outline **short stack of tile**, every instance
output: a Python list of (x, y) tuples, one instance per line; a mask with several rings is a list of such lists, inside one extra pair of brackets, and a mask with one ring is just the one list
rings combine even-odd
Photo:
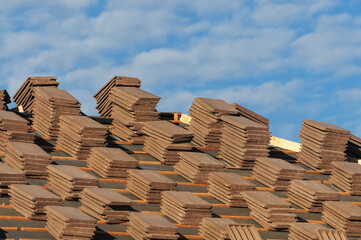
[(223, 116), (220, 118), (224, 121), (223, 126), (220, 150), (219, 153), (221, 158), (235, 166), (242, 169), (252, 169), (257, 158), (264, 158), (268, 157), (269, 151), (268, 146), (270, 139), (269, 127), (266, 125), (257, 123), (246, 118), (237, 116)]
[(189, 130), (194, 134), (194, 141), (202, 146), (210, 148), (219, 148), (222, 130), (222, 126), (221, 115), (238, 115), (238, 110), (223, 100), (219, 99), (213, 99), (209, 98), (197, 97), (192, 104), (191, 108), (189, 110), (190, 116), (191, 118)]
[(159, 116), (159, 112), (156, 111), (156, 106), (161, 98), (138, 88), (132, 87), (122, 87), (120, 88), (112, 88), (110, 98), (113, 103), (111, 117), (113, 118), (113, 122), (114, 128), (112, 131), (117, 136), (134, 144), (143, 144), (145, 140), (145, 135), (141, 133), (142, 122), (153, 121), (158, 120)]
[(226, 171), (226, 166), (222, 163), (206, 153), (198, 152), (180, 152), (180, 161), (174, 166), (174, 170), (180, 175), (188, 180), (193, 183), (206, 184), (207, 182), (209, 173), (214, 172), (222, 172)]
[(131, 207), (134, 203), (134, 201), (127, 197), (110, 189), (95, 187), (90, 187), (83, 190), (80, 196), (81, 197), (80, 201), (82, 205), (79, 209), (88, 214), (94, 217), (99, 220), (103, 221), (107, 223), (119, 223), (128, 220), (128, 216), (131, 210)]
[(162, 194), (161, 211), (168, 217), (172, 219), (179, 224), (192, 225), (198, 225), (203, 218), (207, 217), (211, 217), (212, 213), (212, 205), (201, 198), (195, 195), (191, 192), (175, 191), (165, 191)]
[(346, 149), (346, 145), (348, 141), (350, 136), (350, 132), (344, 129), (329, 123), (305, 119), (301, 128), (299, 136), (301, 140), (301, 150), (298, 155), (298, 160), (302, 163), (308, 166), (313, 169), (318, 170), (325, 174), (330, 174), (332, 169), (331, 162), (334, 161), (345, 161), (346, 157), (345, 151)]
[(52, 191), (63, 198), (68, 199), (75, 199), (80, 198), (80, 194), (83, 189), (87, 187), (93, 187), (98, 185), (98, 179), (92, 175), (74, 166), (60, 165), (48, 165), (48, 182), (46, 186)]
[(120, 179), (126, 178), (128, 174), (127, 172), (129, 169), (133, 169), (137, 168), (138, 162), (136, 159), (121, 149), (119, 148), (96, 147), (91, 149), (90, 157), (87, 162), (89, 167), (97, 174), (104, 178), (122, 178)]
[(345, 232), (346, 231), (341, 230), (329, 229), (317, 229), (317, 239), (320, 240), (335, 240), (333, 239), (342, 240), (348, 240), (348, 238)]
[(62, 115), (60, 118), (60, 133), (57, 142), (57, 146), (62, 150), (72, 156), (80, 160), (87, 160), (90, 155), (90, 152), (93, 147), (103, 147), (106, 142), (106, 137), (108, 129), (107, 127), (90, 118), (85, 116)]
[(0, 110), (8, 110), (8, 108), (7, 104), (11, 103), (11, 99), (7, 91), (3, 89), (1, 89), (0, 92)]
[(56, 206), (61, 206), (62, 203), (60, 198), (56, 195), (40, 186), (35, 185), (15, 184), (11, 184), (10, 187), (10, 203), (13, 208), (24, 216), (33, 220), (46, 220), (45, 206), (49, 205)]
[(358, 137), (352, 134), (351, 133), (347, 146), (347, 152), (346, 150), (347, 156), (349, 156), (357, 158), (361, 158), (361, 139)]
[(29, 112), (30, 114), (33, 110), (34, 100), (34, 92), (36, 88), (41, 87), (46, 87), (57, 88), (60, 83), (55, 80), (57, 80), (56, 78), (52, 76), (48, 77), (42, 76), (36, 76), (32, 77), (28, 77), (22, 85), (18, 90), (13, 97), (15, 103), (23, 108), (24, 112)]
[(298, 180), (292, 180), (289, 186), (288, 191), (288, 196), (291, 202), (295, 204), (304, 209), (309, 210), (309, 212), (322, 212), (323, 208), (322, 207), (323, 202), (328, 201), (337, 201), (341, 199), (340, 193), (333, 189), (319, 182), (314, 181)]
[(317, 230), (320, 229), (328, 229), (325, 225), (317, 223), (299, 222), (294, 222), (296, 223), (292, 223), (290, 228), (289, 229), (289, 240), (317, 240)]
[(276, 196), (269, 192), (255, 191), (246, 191), (242, 193), (244, 198), (247, 201), (248, 207), (251, 211), (251, 215), (253, 219), (268, 230), (287, 229), (290, 227), (290, 224), (297, 221), (295, 211), (295, 209), (291, 208), (291, 204)]
[(139, 170), (136, 169), (132, 170), (128, 170), (127, 186), (126, 187), (129, 192), (143, 200), (145, 200), (149, 203), (161, 203), (161, 193), (164, 191), (176, 190), (177, 184), (172, 180), (156, 171), (150, 170)]
[(241, 240), (239, 239), (246, 240), (262, 240), (262, 239), (259, 233), (253, 224), (231, 224), (226, 226), (227, 232), (230, 238), (230, 240)]
[(248, 180), (245, 179), (241, 176), (235, 173), (225, 172), (213, 172), (209, 174), (208, 182), (209, 186), (208, 191), (213, 197), (226, 204), (232, 207), (247, 207), (247, 203), (244, 199), (242, 195), (242, 191), (251, 191), (256, 189), (256, 185)]
[(47, 221), (45, 226), (47, 230), (55, 239), (60, 240), (90, 240), (94, 234), (96, 227), (97, 221), (92, 217), (84, 213), (78, 209), (73, 207), (53, 206), (46, 206)]
[(253, 173), (252, 177), (259, 182), (269, 187), (273, 188), (277, 191), (287, 191), (289, 185), (291, 180), (296, 179), (303, 179), (303, 175), (305, 174), (305, 170), (298, 166), (292, 164), (284, 160), (276, 158), (258, 158), (255, 166), (253, 169)]
[(226, 227), (227, 225), (232, 224), (237, 224), (234, 220), (230, 219), (220, 218), (203, 218), (199, 226), (199, 235), (205, 239), (206, 240), (229, 240), (230, 238), (227, 232)]
[(139, 88), (141, 85), (141, 81), (137, 78), (128, 77), (120, 76), (115, 76), (106, 84), (93, 96), (96, 100), (96, 105), (97, 103), (96, 109), (97, 109), (100, 116), (101, 117), (110, 117), (112, 112), (113, 103), (110, 99), (110, 93), (113, 88), (124, 87), (135, 87)]
[(361, 195), (361, 165), (357, 163), (337, 161), (332, 163), (333, 167), (332, 174), (330, 178), (330, 181), (335, 185), (346, 192), (350, 193), (352, 195)]
[(269, 125), (269, 120), (266, 118), (244, 107), (236, 103), (233, 103), (232, 106), (238, 110), (241, 116), (242, 116), (255, 122), (266, 125)]
[(35, 97), (33, 110), (34, 116), (33, 124), (33, 128), (43, 135), (43, 136), (54, 140), (58, 138), (59, 132), (59, 121), (60, 121), (59, 117), (62, 115), (80, 115), (80, 104), (78, 100), (65, 90), (54, 88), (40, 87), (42, 88), (36, 88), (34, 94)]
[(33, 143), (13, 142), (9, 142), (7, 146), (3, 161), (10, 166), (16, 169), (20, 170), (24, 172), (26, 176), (30, 177), (39, 178), (47, 178), (47, 171), (46, 173), (47, 166), (51, 164), (51, 156), (40, 147)]
[(4, 163), (0, 162), (0, 195), (5, 195), (9, 193), (9, 185), (14, 184), (25, 184), (25, 175), (23, 172), (11, 167)]
[(337, 229), (345, 230), (348, 236), (361, 237), (361, 208), (353, 203), (352, 202), (336, 201), (326, 201), (323, 205), (322, 220), (331, 226)]
[(168, 220), (164, 217), (160, 215), (152, 213), (147, 213), (131, 212), (129, 218), (129, 224), (126, 230), (133, 239), (138, 240), (148, 239), (149, 240), (157, 240), (162, 239), (175, 240), (179, 238), (179, 236), (177, 233), (178, 228), (175, 226)]
[(184, 151), (190, 151), (193, 147), (190, 143), (192, 139), (193, 135), (191, 132), (181, 127), (171, 123), (167, 121), (153, 121), (144, 123), (142, 130), (147, 136), (144, 146), (144, 151), (145, 151), (165, 164), (176, 164), (180, 159), (179, 152)]

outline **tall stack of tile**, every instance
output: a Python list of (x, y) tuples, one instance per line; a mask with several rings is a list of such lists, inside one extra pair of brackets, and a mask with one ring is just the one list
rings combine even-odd
[(152, 121), (158, 120), (159, 112), (156, 111), (156, 106), (160, 99), (159, 97), (140, 89), (133, 87), (122, 87), (118, 88), (113, 88), (111, 91), (110, 98), (113, 103), (112, 114), (114, 129), (111, 131), (116, 135), (121, 138), (126, 140), (134, 144), (143, 144), (145, 139), (145, 135), (140, 132), (143, 122)]
[(247, 207), (247, 203), (244, 199), (242, 195), (242, 191), (251, 191), (256, 189), (256, 185), (248, 180), (245, 179), (241, 176), (235, 173), (225, 172), (213, 172), (209, 174), (208, 182), (209, 186), (208, 191), (213, 197), (226, 204), (232, 207)]
[(358, 137), (352, 134), (351, 133), (347, 146), (347, 152), (346, 150), (347, 155), (353, 157), (357, 158), (361, 158), (361, 139)]
[(35, 134), (29, 132), (28, 121), (15, 113), (8, 111), (0, 110), (0, 153), (4, 155), (7, 144), (11, 141), (30, 143), (34, 141)]
[(257, 123), (246, 118), (237, 116), (223, 116), (220, 118), (224, 121), (222, 131), (221, 145), (219, 154), (221, 158), (235, 166), (242, 169), (252, 169), (257, 158), (264, 158), (268, 157), (269, 151), (268, 146), (270, 139), (269, 127), (266, 125)]
[(137, 78), (128, 77), (120, 76), (115, 76), (106, 84), (93, 96), (96, 100), (96, 105), (97, 103), (96, 109), (97, 109), (100, 116), (101, 117), (111, 117), (113, 103), (110, 99), (110, 93), (113, 88), (124, 87), (135, 87), (139, 88), (141, 85), (141, 81)]
[(7, 104), (10, 104), (11, 103), (11, 99), (8, 93), (5, 89), (1, 89), (0, 92), (0, 110), (8, 110), (8, 108)]
[(57, 139), (59, 132), (59, 117), (62, 115), (80, 115), (80, 104), (78, 100), (65, 90), (58, 89), (58, 88), (39, 87), (35, 89), (34, 94), (35, 97), (33, 109), (34, 117), (33, 124), (33, 128), (43, 135), (45, 137), (52, 139)]
[(233, 103), (232, 106), (238, 110), (241, 116), (242, 116), (255, 122), (266, 125), (269, 125), (269, 120), (266, 118), (244, 107), (236, 103)]
[(276, 196), (269, 192), (255, 191), (247, 191), (243, 192), (243, 196), (246, 200), (251, 213), (252, 218), (268, 230), (287, 229), (290, 227), (290, 224), (297, 221), (295, 211), (291, 206), (291, 204)]
[(57, 80), (54, 76), (47, 77), (42, 76), (44, 77), (39, 76), (37, 77), (33, 76), (35, 77), (28, 77), (22, 85), (18, 90), (13, 97), (15, 103), (23, 108), (24, 112), (29, 112), (29, 113), (33, 112), (34, 98), (34, 90), (39, 87), (46, 87), (57, 88), (60, 83), (55, 80)]
[(331, 162), (334, 161), (345, 161), (346, 157), (345, 151), (346, 149), (346, 145), (348, 141), (350, 136), (350, 132), (344, 129), (329, 123), (305, 119), (301, 128), (300, 132), (301, 146), (301, 150), (298, 155), (298, 160), (302, 163), (308, 166), (313, 169), (318, 170), (326, 174), (330, 174), (332, 169)]
[(252, 177), (259, 182), (267, 186), (272, 188), (277, 191), (287, 191), (289, 185), (291, 180), (296, 179), (303, 179), (303, 175), (305, 174), (305, 170), (298, 166), (292, 164), (284, 160), (275, 158), (258, 158), (255, 166), (253, 169), (253, 173)]
[(127, 172), (129, 169), (133, 169), (137, 168), (138, 162), (136, 159), (121, 149), (119, 148), (96, 147), (91, 149), (90, 157), (87, 162), (89, 167), (95, 172), (99, 175), (104, 178), (126, 178), (128, 174)]
[(11, 167), (4, 163), (0, 162), (0, 195), (4, 195), (8, 194), (10, 190), (9, 185), (14, 184), (25, 184), (25, 175), (23, 172)]
[(57, 146), (62, 150), (72, 156), (80, 160), (87, 160), (90, 155), (90, 152), (93, 147), (103, 147), (106, 142), (106, 137), (108, 129), (107, 127), (90, 118), (86, 116), (61, 115), (59, 119), (60, 132), (57, 142)]
[(296, 223), (292, 223), (290, 228), (289, 229), (289, 240), (318, 240), (317, 235), (317, 230), (320, 229), (328, 229), (326, 226), (318, 223), (298, 222), (294, 222)]
[(205, 184), (207, 183), (209, 173), (214, 172), (222, 172), (226, 171), (226, 166), (221, 162), (217, 160), (211, 156), (205, 153), (199, 152), (180, 152), (180, 161), (174, 166), (174, 170), (183, 177), (190, 181), (194, 183)]
[(335, 185), (344, 191), (349, 193), (352, 195), (361, 195), (361, 165), (357, 163), (336, 161), (332, 163), (333, 167), (332, 174), (330, 178), (330, 181)]
[(220, 140), (222, 131), (222, 126), (221, 115), (237, 115), (239, 111), (231, 105), (220, 99), (213, 99), (209, 98), (197, 97), (192, 104), (191, 108), (189, 110), (190, 116), (191, 118), (189, 130), (194, 134), (194, 141), (200, 145), (205, 147), (214, 148), (219, 148), (220, 144)]
[(199, 235), (202, 237), (206, 240), (229, 240), (230, 238), (227, 232), (226, 227), (227, 225), (232, 224), (237, 224), (234, 220), (230, 219), (220, 218), (203, 218), (199, 226)]

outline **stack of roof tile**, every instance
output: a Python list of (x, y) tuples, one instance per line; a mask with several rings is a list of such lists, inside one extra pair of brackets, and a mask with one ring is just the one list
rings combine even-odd
[(86, 116), (62, 115), (64, 116), (60, 116), (60, 133), (57, 142), (57, 146), (62, 150), (70, 155), (79, 159), (80, 160), (87, 160), (90, 154), (91, 148), (96, 147), (101, 147), (105, 145), (108, 128), (105, 126)]
[(85, 188), (82, 192), (80, 201), (82, 205), (79, 209), (88, 214), (94, 217), (99, 220), (104, 221), (107, 223), (119, 223), (128, 220), (128, 216), (132, 207), (130, 206), (134, 204), (134, 201), (127, 197), (110, 189), (101, 188), (97, 187), (91, 187)]
[(62, 115), (80, 115), (80, 105), (79, 101), (66, 91), (56, 88), (50, 88), (42, 87), (37, 89), (36, 87), (34, 95), (35, 97), (33, 110), (34, 116), (33, 124), (33, 128), (43, 135), (45, 137), (53, 139), (57, 138), (59, 134), (59, 117)]
[(361, 195), (361, 165), (357, 163), (336, 161), (332, 163), (333, 167), (332, 174), (330, 178), (330, 180), (333, 184), (352, 195)]
[(9, 193), (9, 185), (14, 184), (25, 184), (25, 175), (23, 172), (13, 168), (4, 163), (0, 162), (0, 195), (4, 195)]
[(212, 206), (207, 202), (201, 198), (195, 195), (191, 192), (171, 191), (165, 191), (162, 193), (161, 210), (166, 216), (172, 219), (179, 224), (194, 225), (198, 225), (204, 217), (211, 217), (212, 213)]
[(62, 204), (61, 199), (56, 195), (40, 186), (35, 185), (15, 184), (11, 184), (10, 187), (10, 203), (13, 208), (24, 216), (34, 220), (46, 220), (45, 209), (46, 205), (59, 206)]
[(146, 140), (144, 146), (144, 151), (145, 151), (165, 164), (173, 164), (177, 163), (180, 159), (179, 152), (184, 151), (190, 151), (193, 147), (190, 143), (192, 139), (193, 135), (191, 132), (181, 127), (171, 123), (167, 121), (153, 121), (144, 123), (144, 126), (142, 130), (147, 135)]
[(4, 154), (7, 145), (9, 141), (15, 141), (19, 142), (32, 143), (36, 134), (29, 133), (28, 121), (15, 113), (8, 111), (0, 110), (0, 154)]
[(126, 170), (137, 168), (138, 162), (136, 159), (121, 149), (119, 148), (96, 147), (91, 149), (91, 153), (88, 162), (88, 166), (95, 172), (99, 175), (104, 178), (126, 178), (128, 174)]
[(234, 220), (230, 219), (220, 218), (203, 218), (199, 226), (199, 235), (202, 237), (206, 240), (226, 240), (230, 239), (226, 229), (226, 226), (230, 224), (237, 224)]
[(346, 231), (341, 230), (329, 229), (317, 229), (317, 239), (320, 240), (331, 240), (335, 239), (340, 240), (348, 240), (348, 238), (345, 232)]
[(191, 119), (189, 130), (194, 134), (194, 141), (202, 146), (213, 148), (219, 148), (220, 144), (220, 140), (222, 131), (222, 126), (221, 115), (237, 115), (239, 111), (231, 105), (220, 99), (216, 99), (197, 97), (194, 101), (189, 111)]
[(60, 165), (49, 165), (48, 168), (48, 175), (49, 173), (47, 187), (52, 191), (63, 198), (68, 199), (73, 199), (79, 198), (82, 190), (87, 187), (92, 187), (98, 185), (98, 179), (92, 175), (74, 166)]
[(1, 90), (0, 91), (0, 110), (8, 110), (8, 108), (7, 104), (11, 103), (11, 99), (7, 91), (3, 89)]
[(81, 240), (90, 240), (94, 234), (96, 227), (97, 221), (92, 217), (84, 213), (78, 209), (73, 207), (51, 206), (46, 206), (47, 221), (45, 226), (48, 231), (55, 239), (60, 240), (72, 240), (76, 239)]
[(292, 180), (288, 190), (288, 196), (291, 202), (295, 204), (304, 209), (310, 210), (308, 212), (322, 212), (322, 206), (323, 202), (328, 201), (336, 201), (340, 200), (340, 193), (333, 189), (319, 182), (314, 181), (298, 180)]
[(180, 161), (174, 166), (174, 170), (189, 181), (194, 183), (205, 184), (207, 183), (209, 173), (214, 172), (223, 172), (226, 170), (226, 166), (221, 162), (217, 160), (211, 156), (205, 153), (199, 152), (180, 152)]
[(285, 201), (269, 192), (253, 191), (247, 191), (243, 192), (243, 196), (247, 202), (248, 206), (251, 211), (251, 215), (253, 219), (268, 230), (287, 229), (290, 227), (290, 224), (297, 221), (295, 211), (295, 209), (291, 208), (291, 204)]
[(296, 179), (302, 179), (305, 172), (303, 168), (292, 164), (284, 160), (275, 158), (258, 158), (255, 166), (253, 169), (253, 177), (259, 182), (269, 187), (273, 188), (277, 191), (287, 191), (289, 185), (291, 180)]
[(259, 233), (253, 224), (231, 224), (226, 226), (227, 232), (230, 237), (230, 240), (241, 240), (239, 239), (246, 240), (262, 240), (262, 239)]
[(266, 118), (244, 107), (236, 103), (233, 103), (232, 106), (238, 110), (241, 116), (242, 116), (255, 122), (266, 125), (269, 125), (269, 120)]
[(289, 240), (317, 240), (317, 229), (328, 229), (326, 226), (318, 223), (298, 222), (294, 222), (296, 223), (292, 223), (290, 228), (289, 229)]
[(233, 116), (222, 116), (221, 118), (224, 122), (223, 126), (220, 150), (220, 157), (233, 165), (242, 169), (252, 169), (255, 161), (258, 157), (263, 158), (268, 157), (269, 151), (268, 146), (270, 139), (269, 127), (266, 125), (257, 123), (243, 117)]
[(329, 123), (305, 119), (301, 128), (300, 132), (301, 146), (301, 150), (298, 156), (298, 160), (304, 164), (316, 170), (321, 170), (321, 172), (327, 174), (331, 173), (332, 168), (331, 163), (333, 161), (344, 161), (346, 156), (345, 152), (347, 143), (350, 136), (350, 132), (344, 129)]
[(10, 166), (15, 168), (24, 172), (26, 176), (37, 178), (47, 178), (47, 171), (46, 173), (47, 166), (51, 164), (51, 156), (40, 147), (33, 143), (13, 142), (9, 142), (7, 146), (5, 155), (3, 161)]
[(348, 236), (354, 236), (361, 237), (361, 208), (353, 203), (352, 202), (334, 201), (326, 201), (323, 205), (322, 220), (331, 226), (337, 229), (345, 230)]
[(110, 117), (112, 112), (113, 103), (110, 99), (110, 93), (113, 88), (124, 87), (135, 87), (139, 88), (141, 85), (141, 81), (137, 78), (128, 77), (120, 76), (115, 76), (106, 84), (93, 96), (96, 100), (97, 105), (96, 108), (98, 110), (100, 117)]
[(127, 189), (130, 193), (138, 197), (143, 200), (145, 200), (149, 203), (161, 203), (161, 195), (162, 191), (175, 190), (177, 186), (176, 182), (161, 174), (156, 171), (150, 170), (137, 170), (128, 170)]
[(352, 134), (351, 133), (347, 146), (347, 152), (346, 150), (347, 155), (353, 157), (357, 158), (361, 158), (361, 139), (358, 137)]
[(147, 213), (131, 212), (129, 218), (130, 222), (126, 231), (127, 231), (132, 238), (136, 240), (141, 240), (145, 239), (152, 240), (166, 239), (170, 240), (174, 239), (175, 240), (179, 238), (179, 234), (178, 236), (177, 233), (178, 228), (175, 226), (168, 220), (164, 217), (160, 215), (152, 213)]
[(42, 77), (38, 76), (38, 77), (33, 76), (35, 77), (30, 77), (25, 80), (25, 81), (15, 94), (13, 97), (15, 103), (23, 108), (24, 112), (29, 112), (29, 113), (33, 111), (34, 97), (34, 92), (36, 88), (41, 87), (46, 87), (57, 88), (60, 83), (55, 80), (57, 80), (56, 78), (51, 76), (49, 77)]
[(244, 199), (242, 195), (242, 191), (250, 191), (255, 190), (256, 185), (248, 180), (245, 179), (241, 176), (235, 173), (225, 172), (213, 172), (209, 174), (208, 182), (209, 186), (208, 191), (213, 197), (226, 204), (232, 207), (247, 207), (247, 203)]
[(159, 97), (140, 89), (132, 87), (123, 87), (119, 88), (113, 88), (111, 92), (111, 99), (114, 103), (111, 116), (113, 119), (113, 124), (114, 126), (113, 133), (119, 137), (128, 141), (134, 144), (143, 144), (145, 139), (145, 135), (140, 132), (142, 126), (142, 122), (153, 121), (158, 120), (159, 112), (156, 111), (156, 106), (161, 98)]

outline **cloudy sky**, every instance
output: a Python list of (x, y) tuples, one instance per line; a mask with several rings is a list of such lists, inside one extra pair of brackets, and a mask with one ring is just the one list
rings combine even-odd
[(97, 115), (93, 94), (115, 75), (137, 77), (141, 79), (143, 89), (162, 97), (158, 110), (187, 112), (194, 98), (198, 96), (220, 98), (230, 103), (236, 102), (269, 118), (273, 135), (296, 141), (302, 118), (331, 122), (348, 129), (361, 137), (361, 3), (357, 0), (344, 1), (330, 0), (258, 0), (254, 1), (230, 0), (135, 0), (53, 0), (0, 0), (0, 88), (6, 88), (12, 96), (28, 76), (55, 75), (61, 83), (60, 88), (65, 89), (81, 101), (83, 111), (90, 115)]

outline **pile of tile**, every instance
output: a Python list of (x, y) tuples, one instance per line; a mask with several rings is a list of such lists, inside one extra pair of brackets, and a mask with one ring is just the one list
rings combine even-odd
[(165, 215), (173, 220), (179, 224), (192, 225), (198, 225), (203, 218), (207, 217), (211, 217), (212, 213), (212, 205), (201, 198), (195, 195), (191, 192), (175, 191), (165, 191), (162, 193), (161, 210)]
[(336, 201), (326, 201), (323, 205), (322, 220), (328, 224), (336, 229), (340, 229), (345, 230), (348, 236), (361, 237), (361, 208), (353, 203), (352, 202)]
[(30, 177), (39, 178), (47, 178), (47, 166), (51, 164), (51, 156), (40, 147), (33, 143), (13, 142), (9, 142), (6, 149), (6, 152), (3, 159), (4, 163), (5, 163), (14, 168), (20, 170), (24, 172), (26, 176)]
[(80, 194), (83, 189), (87, 187), (93, 187), (98, 185), (98, 179), (92, 175), (74, 166), (60, 165), (48, 165), (48, 183), (45, 185), (52, 191), (63, 198), (68, 199), (75, 199), (80, 198)]
[(306, 209), (310, 212), (322, 212), (323, 208), (322, 207), (323, 202), (328, 201), (336, 201), (340, 200), (340, 193), (333, 189), (319, 182), (314, 181), (298, 180), (292, 180), (288, 190), (288, 196), (291, 202), (295, 204), (304, 209)]
[(156, 171), (150, 170), (139, 170), (133, 169), (135, 170), (128, 170), (127, 186), (126, 187), (129, 192), (134, 195), (143, 200), (145, 200), (149, 203), (161, 203), (161, 195), (162, 191), (176, 190), (177, 184), (172, 180)]
[(165, 164), (176, 164), (180, 159), (179, 152), (184, 151), (190, 151), (193, 147), (190, 143), (192, 139), (193, 135), (191, 132), (181, 127), (171, 123), (167, 121), (153, 121), (144, 123), (144, 126), (142, 130), (147, 136), (144, 146), (144, 150), (151, 155)]
[(317, 229), (317, 239), (320, 240), (329, 240), (333, 239), (342, 240), (348, 240), (348, 238), (345, 232), (346, 231), (341, 230), (329, 229)]
[(221, 240), (226, 240), (230, 239), (226, 229), (226, 226), (230, 224), (237, 224), (234, 220), (230, 219), (220, 218), (203, 218), (199, 226), (199, 235), (202, 237), (206, 240), (214, 240), (216, 239)]
[(11, 99), (7, 91), (3, 89), (1, 90), (0, 91), (0, 110), (8, 110), (8, 108), (7, 104), (11, 103)]
[(242, 116), (255, 122), (266, 125), (269, 125), (269, 120), (266, 118), (244, 107), (236, 103), (233, 103), (232, 106), (238, 110), (241, 116)]
[(0, 195), (5, 195), (9, 193), (9, 185), (14, 184), (25, 184), (25, 174), (21, 171), (15, 169), (11, 167), (4, 163), (0, 162)]
[(110, 117), (112, 112), (113, 103), (110, 99), (110, 93), (113, 88), (124, 87), (135, 87), (139, 88), (141, 85), (141, 81), (137, 78), (128, 77), (120, 76), (114, 76), (111, 80), (100, 89), (93, 97), (95, 98), (97, 106), (96, 107), (101, 118), (102, 117)]
[(119, 148), (96, 147), (91, 149), (90, 157), (87, 162), (89, 167), (93, 171), (99, 175), (104, 178), (127, 178), (128, 173), (126, 172), (130, 169), (134, 169), (137, 168), (138, 162), (136, 159), (121, 149)]
[(203, 184), (207, 183), (209, 173), (214, 172), (222, 172), (226, 171), (226, 166), (221, 162), (217, 160), (211, 156), (205, 153), (199, 152), (179, 152), (180, 160), (174, 167), (174, 169), (177, 173), (191, 182), (196, 183)]
[(34, 95), (35, 97), (33, 110), (34, 116), (33, 124), (33, 128), (43, 135), (43, 136), (54, 140), (58, 137), (59, 133), (59, 121), (60, 121), (59, 117), (62, 115), (80, 115), (80, 105), (79, 101), (66, 91), (56, 88), (49, 88), (43, 87), (41, 88), (36, 88)]
[(9, 141), (23, 142), (28, 143), (32, 143), (35, 137), (35, 134), (29, 132), (28, 121), (15, 113), (10, 111), (0, 110), (0, 154), (4, 154), (7, 145)]
[(210, 148), (219, 148), (220, 144), (220, 140), (222, 131), (222, 126), (221, 115), (237, 115), (239, 111), (231, 105), (220, 99), (216, 99), (197, 97), (192, 104), (191, 108), (189, 110), (190, 116), (191, 118), (189, 130), (194, 134), (194, 141), (202, 146)]
[(303, 179), (303, 175), (305, 174), (305, 170), (298, 166), (292, 164), (284, 160), (275, 158), (258, 158), (255, 165), (253, 169), (253, 173), (252, 177), (259, 182), (269, 187), (273, 188), (277, 191), (287, 191), (289, 185), (291, 180), (296, 179)]
[(347, 151), (346, 149), (347, 156), (349, 156), (357, 158), (361, 158), (361, 139), (356, 136), (352, 134), (351, 133), (347, 146)]
[(299, 136), (301, 140), (301, 150), (298, 155), (298, 160), (302, 163), (308, 166), (313, 169), (318, 170), (325, 174), (330, 174), (332, 169), (331, 162), (334, 161), (345, 161), (346, 157), (345, 151), (346, 149), (346, 145), (348, 141), (350, 136), (350, 132), (344, 129), (329, 123), (310, 120), (305, 119), (301, 128)]
[(269, 151), (268, 146), (270, 139), (269, 127), (266, 125), (257, 123), (243, 117), (233, 116), (222, 116), (221, 118), (224, 122), (222, 131), (221, 144), (219, 154), (221, 158), (235, 166), (242, 169), (252, 169), (257, 158), (264, 158), (268, 157)]
[(262, 239), (259, 233), (253, 224), (231, 224), (226, 226), (227, 232), (230, 238), (230, 240), (241, 240), (239, 239), (246, 240), (262, 240)]
[(96, 227), (97, 221), (92, 217), (84, 213), (78, 209), (73, 207), (53, 206), (46, 206), (47, 221), (45, 226), (48, 231), (55, 239), (60, 240), (74, 240), (72, 239), (84, 240), (91, 239), (94, 234)]
[(245, 179), (241, 176), (235, 173), (225, 172), (213, 172), (209, 174), (208, 182), (209, 186), (208, 191), (213, 197), (226, 204), (232, 207), (247, 207), (247, 203), (244, 199), (242, 195), (242, 191), (251, 191), (256, 189), (256, 185), (248, 180)]
[(357, 163), (337, 161), (332, 163), (333, 167), (332, 174), (330, 178), (330, 181), (335, 185), (346, 192), (350, 193), (352, 195), (361, 195), (361, 165)]
[(61, 206), (62, 203), (60, 198), (56, 195), (40, 186), (34, 185), (17, 184), (13, 184), (9, 186), (11, 190), (9, 194), (10, 198), (10, 203), (13, 208), (24, 216), (33, 220), (46, 220), (45, 206), (49, 205), (56, 206)]
[(294, 222), (296, 223), (292, 223), (290, 228), (289, 229), (289, 240), (318, 240), (317, 237), (317, 230), (320, 229), (328, 229), (325, 225), (317, 223), (299, 222)]
[(34, 92), (36, 88), (40, 87), (44, 87), (57, 88), (60, 83), (55, 80), (57, 80), (56, 78), (51, 76), (49, 77), (39, 77), (41, 76), (35, 77), (36, 76), (32, 77), (28, 77), (22, 85), (18, 90), (13, 97), (14, 101), (17, 105), (22, 107), (24, 112), (29, 112), (30, 114), (33, 110), (34, 98)]
[(157, 240), (162, 239), (175, 240), (179, 238), (179, 234), (178, 236), (177, 233), (178, 228), (175, 226), (168, 220), (164, 217), (160, 215), (152, 213), (147, 213), (131, 212), (129, 218), (129, 224), (127, 230), (126, 230), (133, 239), (138, 240), (148, 239), (149, 240)]
[(128, 216), (132, 208), (130, 207), (134, 204), (133, 200), (125, 196), (110, 189), (95, 187), (90, 187), (83, 190), (80, 196), (81, 197), (80, 201), (82, 205), (79, 209), (88, 214), (94, 217), (99, 220), (103, 221), (107, 223), (119, 223), (128, 220)]
[(62, 150), (72, 156), (80, 160), (87, 160), (90, 155), (90, 150), (94, 147), (103, 147), (106, 142), (106, 137), (108, 129), (107, 127), (90, 118), (85, 116), (62, 115), (60, 118), (60, 133), (57, 142), (57, 146)]
[(113, 118), (113, 122), (114, 128), (112, 132), (119, 137), (130, 142), (134, 144), (144, 144), (145, 136), (140, 131), (142, 127), (142, 122), (153, 121), (158, 120), (159, 112), (156, 111), (156, 106), (161, 98), (138, 88), (132, 87), (122, 87), (120, 88), (113, 88), (111, 92), (110, 98), (113, 103), (113, 105), (111, 117)]
[(251, 211), (251, 215), (253, 219), (268, 230), (287, 229), (290, 227), (290, 224), (297, 221), (297, 216), (295, 213), (295, 209), (291, 208), (291, 204), (276, 196), (269, 192), (255, 191), (247, 191), (243, 193), (243, 198), (247, 201), (248, 207)]

